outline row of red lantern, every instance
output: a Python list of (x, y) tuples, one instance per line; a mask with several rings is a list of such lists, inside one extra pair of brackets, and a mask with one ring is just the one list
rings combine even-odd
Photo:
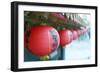
[[(25, 49), (27, 44), (28, 47), (28, 50), (33, 54), (37, 56), (43, 56), (48, 55), (53, 51), (59, 47), (59, 43), (61, 47), (62, 45), (62, 47), (72, 42), (72, 40), (78, 39), (76, 38), (84, 32), (86, 32), (86, 30), (82, 31), (84, 30), (73, 30), (63, 29), (59, 31), (58, 31), (54, 28), (50, 26), (46, 25), (38, 25), (40, 26), (35, 26), (30, 28), (25, 32), (24, 37), (24, 45)], [(28, 37), (27, 38), (27, 33), (30, 33)], [(28, 41), (27, 43), (25, 42)]]
[(86, 30), (88, 29), (79, 30), (81, 29), (77, 30), (73, 30), (63, 29), (59, 31), (60, 39), (60, 44), (62, 47), (72, 42), (72, 41), (77, 39), (78, 37), (88, 31)]

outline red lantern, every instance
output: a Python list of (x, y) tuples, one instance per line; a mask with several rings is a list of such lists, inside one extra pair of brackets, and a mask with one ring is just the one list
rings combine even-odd
[(77, 30), (78, 36), (82, 35), (81, 34), (81, 30)]
[(44, 56), (50, 54), (52, 51), (53, 50), (58, 48), (59, 44), (59, 35), (57, 31), (55, 31), (57, 30), (53, 28), (53, 27), (45, 25), (42, 25), (38, 26), (32, 27), (32, 29), (29, 37), (28, 48), (31, 53), (38, 56)]
[(71, 42), (73, 39), (73, 34), (71, 30)]
[(72, 30), (73, 36), (73, 40), (76, 40), (78, 36), (78, 34), (76, 30)]
[(60, 45), (63, 46), (67, 45), (68, 44), (72, 41), (72, 32), (70, 30), (64, 29), (59, 31), (60, 39)]

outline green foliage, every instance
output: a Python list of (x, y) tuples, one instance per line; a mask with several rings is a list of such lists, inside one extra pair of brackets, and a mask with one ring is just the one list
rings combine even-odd
[[(69, 29), (81, 29), (79, 28), (83, 25), (79, 24), (76, 24), (72, 21), (71, 20), (67, 20), (67, 23), (66, 21), (58, 20), (54, 17), (55, 18), (51, 18), (49, 17), (51, 13), (49, 12), (24, 12), (25, 16), (24, 14), (24, 19), (25, 29), (25, 31), (27, 27), (35, 26), (43, 24), (47, 24), (51, 26), (52, 26), (58, 30), (60, 30), (64, 28)], [(56, 19), (56, 21), (53, 20)]]

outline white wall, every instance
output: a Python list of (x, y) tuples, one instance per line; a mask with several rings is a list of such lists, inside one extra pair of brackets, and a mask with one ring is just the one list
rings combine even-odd
[[(0, 0), (0, 73), (11, 73), (10, 69), (9, 71), (10, 67), (10, 44), (11, 46), (10, 41), (10, 30), (11, 28), (10, 25), (11, 27), (10, 23), (11, 19), (10, 21), (11, 17), (10, 12), (10, 2), (14, 0)], [(99, 7), (98, 10), (100, 7), (100, 0), (20, 0), (23, 1), (30, 1), (39, 2), (54, 3), (68, 4), (72, 4), (87, 5), (95, 5)], [(74, 73), (81, 73), (79, 72), (83, 73), (88, 72), (98, 73), (100, 70), (99, 71), (100, 66), (96, 67), (86, 68), (81, 68), (67, 69), (53, 70), (47, 71), (49, 70), (41, 71), (35, 71), (38, 73), (42, 72), (41, 73), (47, 72), (45, 73), (49, 72), (48, 73), (54, 72), (53, 73), (57, 72), (61, 72)], [(98, 47), (98, 52), (99, 50), (98, 55), (100, 56), (100, 51)], [(98, 17), (98, 21), (100, 18), (100, 17)], [(100, 22), (97, 24), (100, 26), (99, 24)], [(100, 9), (99, 12), (97, 13), (100, 13)], [(97, 15), (100, 16), (100, 14)], [(31, 73), (33, 72), (31, 71), (30, 71)], [(100, 58), (99, 59), (99, 60), (100, 61)], [(99, 30), (100, 32), (100, 29)], [(100, 38), (100, 35), (99, 36)]]

